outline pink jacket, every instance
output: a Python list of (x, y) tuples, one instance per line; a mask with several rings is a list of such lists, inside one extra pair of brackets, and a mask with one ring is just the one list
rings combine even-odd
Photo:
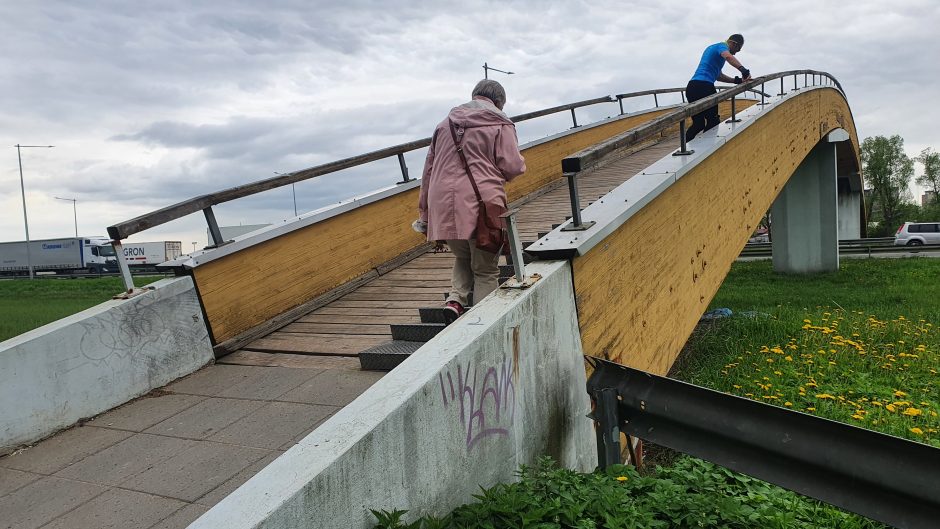
[(428, 152), (422, 177), (419, 205), (420, 219), (428, 223), (427, 237), (429, 241), (454, 239), (467, 240), (474, 238), (478, 211), (477, 199), (455, 146), (448, 121), (453, 120), (457, 126), (458, 138), (463, 145), (465, 155), (482, 197), (488, 203), (507, 203), (504, 183), (524, 173), (526, 168), (524, 159), (519, 151), (517, 136), (513, 122), (487, 98), (477, 96), (471, 101), (452, 109), (449, 114), (436, 128)]

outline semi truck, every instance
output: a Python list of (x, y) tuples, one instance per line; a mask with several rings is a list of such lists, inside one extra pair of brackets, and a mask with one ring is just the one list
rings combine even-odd
[(132, 267), (140, 267), (144, 266), (151, 267), (178, 258), (182, 253), (182, 243), (179, 241), (158, 241), (156, 242), (141, 242), (137, 243), (125, 242), (122, 244), (123, 254), (127, 263)]
[(29, 253), (25, 241), (0, 243), (0, 275), (28, 275), (30, 264), (36, 273), (115, 273), (119, 271), (115, 252), (108, 237), (69, 237), (56, 239), (34, 240), (29, 242)]

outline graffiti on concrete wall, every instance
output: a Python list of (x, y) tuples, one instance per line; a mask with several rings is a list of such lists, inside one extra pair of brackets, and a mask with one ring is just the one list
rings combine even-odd
[(455, 406), (459, 413), (459, 419), (466, 433), (466, 445), (468, 452), (482, 440), (493, 437), (508, 437), (513, 424), (516, 400), (514, 381), (515, 369), (513, 358), (505, 358), (501, 364), (483, 369), (476, 366), (457, 364), (455, 374), (452, 369), (439, 374), (442, 400), (444, 407), (450, 409)]

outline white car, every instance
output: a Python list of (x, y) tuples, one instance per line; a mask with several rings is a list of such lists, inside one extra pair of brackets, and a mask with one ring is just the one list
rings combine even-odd
[(905, 222), (898, 230), (895, 236), (894, 244), (902, 246), (918, 246), (926, 244), (940, 244), (940, 223), (936, 222)]

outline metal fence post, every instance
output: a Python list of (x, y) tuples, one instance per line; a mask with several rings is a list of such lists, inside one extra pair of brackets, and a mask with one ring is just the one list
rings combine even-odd
[(203, 210), (208, 226), (211, 238), (213, 242), (213, 246), (221, 246), (224, 242), (217, 222), (212, 209), (211, 206), (204, 209)]
[(598, 463), (599, 468), (603, 470), (612, 465), (621, 463), (620, 432), (617, 407), (619, 402), (617, 388), (606, 388), (594, 392), (595, 407), (593, 417), (596, 422), (595, 428), (597, 441)]
[(724, 123), (736, 123), (742, 121), (736, 118), (736, 100), (734, 94), (731, 99), (731, 118)]
[(654, 102), (656, 107), (660, 106), (659, 105), (658, 102), (658, 98), (656, 93), (653, 94), (654, 98)]
[(624, 114), (623, 103), (622, 104), (623, 98), (618, 96), (618, 101), (620, 109), (620, 115), (622, 115)]
[(568, 180), (569, 195), (572, 213), (571, 223), (563, 228), (562, 231), (580, 231), (588, 229), (596, 223), (592, 221), (585, 223), (582, 222), (577, 184), (577, 172), (569, 172), (563, 174)]
[(515, 215), (519, 211), (516, 209), (509, 211), (503, 215), (506, 223), (507, 232), (514, 270), (516, 279), (520, 284), (525, 282), (526, 278), (525, 272), (523, 252), (519, 238)]
[(408, 170), (403, 154), (402, 152), (397, 155), (403, 179), (401, 182), (397, 182), (397, 184), (402, 184), (406, 183), (410, 181)]
[(793, 80), (794, 86), (794, 91), (798, 90), (797, 83), (798, 83), (797, 78), (797, 74), (794, 74)]
[(761, 85), (761, 101), (760, 105), (763, 106), (766, 104), (765, 101), (765, 93), (764, 89), (765, 87), (763, 82)]
[(782, 97), (784, 94), (784, 78), (782, 75), (780, 78), (780, 96)]
[(675, 156), (679, 156), (690, 155), (696, 151), (687, 149), (686, 134), (685, 121), (684, 117), (679, 123), (680, 149), (672, 154)]
[(570, 109), (573, 123), (573, 127), (571, 128), (577, 128), (578, 126), (576, 118), (575, 110), (576, 109), (572, 108)]
[(112, 240), (111, 243), (116, 255), (119, 268), (125, 287), (125, 292), (130, 293), (134, 291), (135, 286), (127, 263), (124, 254), (122, 245), (120, 240)]

